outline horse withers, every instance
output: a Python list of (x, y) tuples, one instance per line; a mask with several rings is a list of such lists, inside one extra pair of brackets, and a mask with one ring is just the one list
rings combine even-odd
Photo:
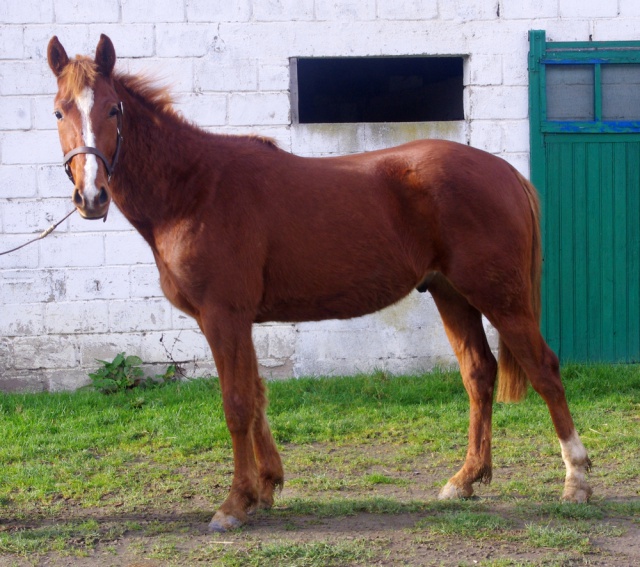
[[(439, 493), (441, 498), (470, 497), (474, 483), (491, 480), (491, 414), (497, 374), (499, 400), (521, 400), (529, 381), (546, 402), (559, 439), (566, 468), (564, 499), (583, 503), (592, 493), (585, 477), (591, 463), (575, 429), (560, 378), (558, 359), (542, 338), (539, 328), (541, 252), (538, 199), (534, 187), (504, 160), (464, 145), (438, 140), (417, 141), (393, 148), (344, 157), (302, 158), (279, 149), (273, 141), (261, 137), (217, 135), (205, 132), (181, 117), (173, 108), (169, 93), (144, 78), (115, 72), (116, 54), (111, 40), (102, 34), (94, 57), (69, 58), (56, 36), (48, 44), (48, 62), (59, 83), (54, 107), (67, 172), (74, 185), (72, 201), (85, 219), (105, 219), (112, 200), (153, 249), (163, 291), (171, 303), (194, 318), (209, 342), (219, 375), (225, 415), (233, 445), (234, 473), (229, 495), (213, 517), (209, 528), (219, 532), (242, 525), (255, 508), (273, 506), (274, 491), (284, 483), (283, 467), (266, 418), (266, 397), (251, 337), (252, 323), (270, 321), (294, 322), (357, 317), (393, 304), (417, 288), (432, 294), (456, 356), (470, 401), (469, 444), (464, 464)], [(483, 313), (500, 334), (498, 362), (491, 352), (481, 323)]]

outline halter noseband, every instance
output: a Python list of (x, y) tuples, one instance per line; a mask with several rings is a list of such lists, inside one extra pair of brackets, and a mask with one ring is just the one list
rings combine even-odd
[(64, 155), (62, 163), (70, 180), (74, 182), (73, 174), (71, 170), (70, 163), (71, 159), (76, 155), (81, 154), (91, 154), (95, 155), (101, 159), (107, 172), (109, 182), (117, 163), (123, 138), (122, 133), (122, 118), (124, 111), (123, 103), (119, 101), (117, 116), (117, 133), (116, 148), (114, 153), (112, 162), (110, 164), (107, 157), (98, 148), (87, 146), (83, 146), (77, 147)]

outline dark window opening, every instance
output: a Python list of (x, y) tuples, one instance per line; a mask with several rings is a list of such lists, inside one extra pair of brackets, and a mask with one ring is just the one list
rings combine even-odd
[(406, 122), (463, 120), (463, 57), (382, 57), (378, 58), (300, 58), (292, 60), (292, 102), (294, 121), (302, 123)]

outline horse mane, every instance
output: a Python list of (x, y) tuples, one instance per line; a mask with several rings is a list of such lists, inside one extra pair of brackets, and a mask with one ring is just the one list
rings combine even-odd
[(173, 106), (175, 101), (170, 92), (168, 87), (159, 85), (155, 79), (143, 74), (137, 75), (133, 75), (121, 73), (117, 73), (114, 77), (115, 81), (121, 84), (124, 89), (135, 98), (149, 106), (152, 111), (168, 114), (178, 115)]

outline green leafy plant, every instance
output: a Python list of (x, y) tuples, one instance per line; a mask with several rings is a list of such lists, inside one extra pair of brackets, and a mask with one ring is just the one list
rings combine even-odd
[(128, 356), (120, 352), (112, 361), (96, 360), (103, 365), (94, 372), (89, 373), (94, 389), (106, 394), (141, 387), (151, 387), (161, 385), (176, 378), (176, 366), (171, 364), (163, 374), (156, 374), (154, 378), (146, 378), (141, 367), (142, 361), (140, 357), (133, 355)]
[(95, 389), (104, 393), (109, 393), (132, 388), (138, 386), (144, 379), (144, 373), (141, 367), (142, 361), (139, 356), (125, 356), (125, 353), (119, 353), (112, 362), (101, 360), (96, 360), (103, 365), (97, 371), (88, 374)]
[(167, 367), (166, 371), (162, 374), (156, 374), (155, 377), (154, 383), (158, 384), (162, 384), (168, 381), (173, 381), (176, 377), (177, 369), (175, 364), (172, 364)]

